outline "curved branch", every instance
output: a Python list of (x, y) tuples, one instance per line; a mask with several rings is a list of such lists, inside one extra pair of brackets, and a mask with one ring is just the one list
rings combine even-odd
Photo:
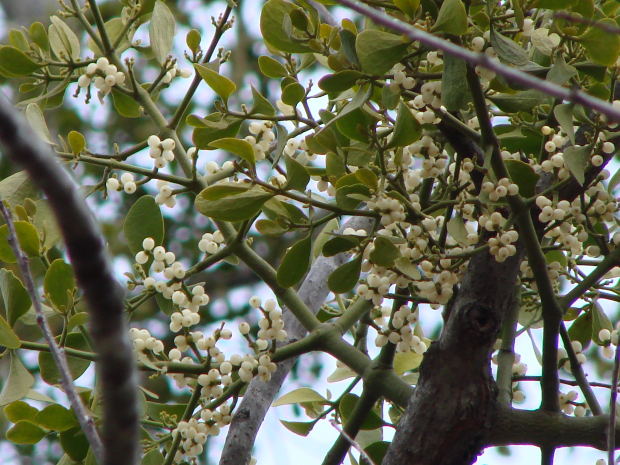
[(89, 308), (91, 325), (90, 329), (99, 358), (97, 366), (102, 388), (103, 408), (103, 427), (104, 465), (132, 465), (138, 462), (138, 443), (137, 378), (133, 352), (129, 339), (123, 312), (123, 291), (115, 280), (106, 253), (101, 235), (91, 214), (67, 173), (61, 167), (49, 149), (39, 140), (9, 102), (5, 100), (0, 105), (0, 140), (7, 154), (17, 163), (23, 166), (33, 180), (46, 195), (60, 226), (75, 273)]

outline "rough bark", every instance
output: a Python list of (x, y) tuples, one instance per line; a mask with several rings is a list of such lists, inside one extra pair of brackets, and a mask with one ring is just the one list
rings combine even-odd
[[(278, 369), (272, 376), (270, 381), (266, 383), (259, 379), (254, 379), (250, 384), (233, 418), (228, 432), (219, 465), (242, 465), (248, 463), (255, 440), (266, 413), (280, 389), (284, 380), (295, 362), (297, 358), (292, 358), (278, 364)], [(299, 290), (299, 297), (314, 313), (318, 311), (330, 292), (327, 286), (327, 276), (346, 261), (346, 254), (339, 254), (332, 257), (320, 257), (316, 259)], [(293, 314), (285, 308), (283, 314), (284, 324), (290, 341), (298, 340), (304, 337), (307, 332)], [(347, 222), (341, 229), (348, 227), (369, 230), (372, 224), (372, 219), (365, 217), (356, 217)]]

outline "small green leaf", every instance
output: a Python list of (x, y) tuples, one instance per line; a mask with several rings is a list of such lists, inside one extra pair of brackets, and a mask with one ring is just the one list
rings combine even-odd
[(510, 94), (498, 94), (488, 97), (499, 109), (508, 113), (515, 113), (521, 111), (530, 111), (535, 107), (548, 101), (548, 97), (538, 91), (532, 90), (528, 90)]
[(269, 236), (276, 236), (274, 237), (280, 236), (286, 232), (287, 230), (275, 221), (267, 219), (261, 219), (255, 222), (255, 226), (259, 233)]
[(309, 235), (293, 245), (286, 253), (277, 271), (277, 280), (280, 285), (284, 287), (291, 287), (300, 281), (306, 273), (310, 265), (311, 243), (311, 235)]
[[(59, 385), (61, 381), (60, 373), (51, 354), (47, 352), (40, 352), (38, 359), (41, 377), (47, 384), (54, 385)], [(67, 361), (72, 379), (76, 379), (84, 373), (91, 363), (91, 361), (83, 358), (79, 358), (72, 356), (67, 356)], [(65, 346), (71, 348), (84, 351), (90, 351), (91, 349), (88, 342), (80, 332), (73, 332), (66, 335)]]
[(122, 116), (128, 118), (137, 118), (143, 115), (143, 111), (141, 105), (137, 102), (132, 97), (121, 92), (117, 90), (113, 86), (111, 94), (112, 96), (113, 105), (116, 111)]
[(77, 419), (72, 411), (58, 404), (53, 404), (46, 407), (35, 415), (36, 416), (33, 421), (37, 424), (47, 429), (57, 431), (64, 431), (78, 426)]
[(567, 267), (568, 261), (563, 251), (555, 249), (556, 250), (550, 250), (545, 253), (545, 259), (548, 264), (554, 263), (554, 262), (558, 263), (563, 267)]
[(336, 194), (336, 202), (339, 207), (345, 209), (354, 209), (363, 201), (362, 196), (364, 200), (370, 198), (370, 192), (367, 186), (362, 184), (356, 183), (358, 184), (346, 185), (337, 189)]
[(195, 29), (191, 29), (186, 36), (186, 43), (188, 47), (193, 53), (197, 53), (200, 47), (201, 38), (201, 34), (199, 30)]
[(0, 46), (0, 75), (9, 78), (24, 76), (28, 75), (39, 69), (41, 65), (34, 62), (20, 50), (14, 47), (8, 46)]
[(467, 13), (464, 5), (461, 0), (444, 0), (441, 5), (437, 18), (433, 27), (433, 31), (441, 32), (454, 35), (464, 35), (467, 31)]
[(384, 267), (391, 267), (400, 255), (399, 249), (387, 238), (379, 235), (374, 242), (374, 249), (370, 252), (369, 259), (373, 264)]
[(0, 200), (6, 201), (11, 205), (17, 205), (22, 203), (25, 198), (37, 198), (37, 191), (30, 179), (26, 171), (20, 171), (0, 181)]
[(208, 67), (200, 64), (194, 64), (195, 69), (206, 83), (226, 102), (230, 96), (236, 89), (235, 83), (228, 78), (220, 74)]
[(558, 104), (554, 109), (554, 115), (559, 123), (561, 128), (568, 136), (571, 144), (575, 145), (575, 134), (573, 122), (573, 104)]
[(304, 166), (290, 156), (285, 156), (284, 159), (286, 167), (287, 185), (287, 189), (297, 190), (303, 192), (310, 180), (310, 176)]
[(285, 25), (286, 21), (290, 22), (290, 15), (292, 11), (299, 10), (299, 7), (287, 1), (281, 0), (269, 0), (264, 5), (261, 13), (260, 22), (260, 26), (261, 34), (265, 42), (272, 47), (283, 52), (298, 53), (310, 52), (313, 50), (302, 42), (305, 41), (295, 38)]
[(424, 355), (412, 352), (400, 352), (395, 355), (393, 365), (394, 371), (399, 375), (401, 375), (408, 371), (418, 368), (422, 361)]
[(402, 36), (392, 34), (375, 29), (367, 29), (357, 34), (355, 45), (356, 53), (359, 59), (363, 71), (373, 75), (380, 75), (384, 74), (392, 68), (392, 66), (406, 56), (408, 45), (404, 40)]
[(575, 340), (580, 341), (584, 349), (588, 346), (591, 340), (593, 332), (593, 324), (592, 311), (583, 313), (576, 319), (575, 319), (568, 331), (571, 340)]
[(467, 246), (469, 244), (467, 238), (468, 232), (466, 228), (462, 217), (457, 214), (448, 221), (447, 226), (447, 230), (453, 239), (461, 245)]
[(330, 257), (338, 254), (344, 252), (348, 251), (358, 246), (360, 242), (361, 238), (348, 236), (336, 236), (326, 242), (325, 243), (322, 248), (322, 254), (326, 257)]
[(585, 171), (588, 165), (590, 156), (591, 149), (589, 147), (585, 146), (574, 145), (566, 148), (564, 151), (564, 160), (569, 170), (581, 186), (585, 181)]
[(44, 284), (44, 288), (48, 298), (51, 302), (59, 311), (64, 312), (69, 310), (68, 306), (71, 304), (73, 299), (70, 299), (69, 296), (74, 294), (76, 286), (75, 278), (73, 268), (61, 259), (56, 259), (50, 265), (45, 275)]
[(10, 365), (8, 378), (4, 382), (2, 390), (0, 393), (0, 406), (3, 406), (15, 401), (21, 399), (27, 395), (34, 384), (34, 378), (21, 362), (16, 352), (10, 352)]
[(260, 56), (258, 59), (258, 63), (260, 71), (266, 76), (272, 78), (279, 78), (284, 77), (289, 75), (285, 67), (279, 62), (273, 58), (268, 56)]
[(490, 33), (490, 41), (493, 48), (497, 53), (500, 60), (504, 63), (519, 67), (527, 65), (529, 61), (529, 58), (525, 50), (514, 41), (491, 28)]
[(394, 0), (394, 3), (399, 9), (410, 17), (413, 18), (420, 4), (420, 0)]
[(272, 406), (275, 407), (283, 405), (295, 404), (305, 402), (319, 402), (325, 404), (329, 404), (329, 401), (322, 396), (317, 392), (309, 388), (303, 388), (296, 389), (280, 397), (280, 398), (273, 402)]
[(331, 291), (335, 293), (344, 293), (348, 292), (354, 288), (358, 281), (361, 270), (362, 257), (361, 255), (342, 265), (333, 272), (330, 275), (328, 279), (328, 286)]
[(164, 221), (159, 207), (152, 196), (145, 195), (139, 198), (132, 206), (127, 214), (123, 227), (123, 230), (131, 253), (135, 254), (142, 250), (142, 244), (145, 238), (150, 237), (154, 240), (156, 245), (162, 245), (164, 236)]
[[(344, 423), (349, 419), (356, 405), (359, 400), (359, 396), (347, 392), (340, 400), (338, 407), (338, 411)], [(362, 430), (373, 430), (382, 427), (384, 423), (382, 419), (371, 409), (358, 427)]]
[(17, 444), (35, 444), (41, 440), (46, 434), (44, 430), (35, 424), (27, 420), (22, 420), (18, 422), (6, 432), (6, 438), (10, 441)]
[(76, 131), (70, 131), (67, 137), (67, 141), (70, 147), (73, 154), (76, 155), (80, 154), (84, 150), (86, 146), (86, 141), (84, 136), (80, 132)]
[[(19, 245), (22, 251), (30, 258), (38, 256), (40, 252), (40, 243), (38, 234), (35, 228), (31, 223), (24, 221), (15, 221), (14, 224)], [(9, 232), (7, 224), (0, 226), (0, 260), (9, 263), (16, 263), (16, 258), (8, 241)]]
[(526, 198), (534, 196), (536, 184), (538, 182), (539, 176), (530, 165), (519, 160), (505, 160), (505, 165), (512, 181), (519, 187), (519, 193)]
[(151, 450), (142, 457), (141, 465), (163, 465), (165, 460), (163, 455), (158, 448), (156, 448)]
[(52, 24), (49, 27), (48, 33), (50, 45), (56, 56), (63, 61), (68, 61), (69, 58), (76, 62), (80, 57), (80, 43), (78, 38), (69, 26), (61, 19), (57, 16), (51, 16), (50, 20)]
[(359, 180), (363, 184), (374, 190), (378, 188), (378, 178), (374, 171), (367, 168), (360, 168), (354, 173), (357, 180)]
[(35, 103), (31, 103), (26, 106), (25, 114), (28, 122), (35, 132), (42, 140), (51, 145), (53, 144), (49, 130), (46, 123), (44, 115), (39, 106)]
[(153, 12), (149, 28), (149, 36), (152, 50), (155, 57), (158, 62), (163, 65), (167, 58), (171, 50), (175, 33), (176, 22), (174, 17), (167, 5), (161, 0), (157, 0), (154, 5)]
[(273, 194), (258, 188), (248, 190), (234, 195), (230, 195), (216, 200), (208, 200), (210, 186), (198, 194), (195, 201), (195, 205), (197, 210), (204, 215), (216, 220), (231, 221), (240, 221), (252, 218), (259, 212), (262, 206)]
[(230, 152), (236, 154), (251, 165), (255, 165), (255, 157), (254, 150), (251, 144), (245, 140), (234, 138), (222, 138), (211, 142), (209, 145), (212, 147), (222, 149)]
[(465, 107), (471, 100), (471, 96), (466, 78), (467, 68), (465, 62), (461, 59), (447, 54), (444, 58), (444, 69), (442, 75), (442, 90), (441, 95), (442, 103), (448, 111), (458, 111)]
[(253, 115), (260, 114), (268, 116), (272, 116), (276, 113), (275, 109), (271, 103), (253, 86), (251, 86), (252, 90), (253, 100), (253, 105), (249, 113)]
[(8, 420), (14, 423), (16, 423), (21, 420), (33, 420), (39, 411), (34, 407), (25, 402), (21, 401), (15, 401), (4, 407), (4, 413)]
[(371, 444), (363, 450), (369, 456), (373, 463), (378, 464), (382, 462), (390, 444), (390, 442), (384, 441), (378, 441)]
[(22, 283), (14, 274), (11, 270), (5, 269), (0, 269), (0, 292), (2, 296), (7, 315), (7, 319), (10, 326), (13, 326), (17, 320), (29, 310), (31, 306), (31, 300), (29, 295)]
[(388, 146), (391, 147), (402, 147), (411, 144), (420, 138), (421, 134), (421, 125), (413, 115), (408, 106), (402, 102), (400, 102), (398, 108), (396, 120), (393, 133)]
[(413, 264), (409, 259), (404, 257), (400, 257), (395, 261), (395, 265), (396, 269), (407, 277), (412, 280), (417, 280), (421, 279), (421, 275), (416, 265)]
[(620, 53), (620, 36), (609, 32), (601, 27), (607, 26), (617, 28), (616, 22), (610, 18), (605, 18), (590, 27), (582, 36), (575, 39), (581, 42), (592, 60), (596, 63), (607, 66), (612, 66), (617, 60)]
[(294, 83), (289, 84), (283, 89), (281, 98), (284, 103), (288, 105), (295, 106), (304, 98), (305, 94), (305, 90), (303, 86), (297, 82), (292, 82)]
[(355, 70), (343, 70), (336, 73), (323, 76), (318, 82), (318, 86), (323, 90), (330, 93), (336, 93), (343, 92), (353, 87), (356, 83), (363, 75), (363, 74)]
[(16, 349), (21, 346), (20, 340), (6, 320), (0, 315), (0, 346), (4, 346), (8, 349)]
[(89, 314), (86, 312), (79, 312), (81, 313), (77, 313), (71, 317), (67, 323), (67, 329), (70, 330), (78, 326), (82, 326), (86, 324), (88, 322), (89, 318)]
[(599, 304), (595, 302), (591, 309), (592, 317), (592, 341), (596, 344), (601, 345), (606, 341), (602, 341), (599, 337), (599, 333), (602, 329), (606, 329), (610, 331), (610, 333), (614, 329), (612, 324), (607, 316)]
[(63, 449), (69, 457), (75, 461), (80, 462), (86, 457), (89, 447), (88, 441), (79, 427), (78, 427), (60, 433), (60, 442)]
[[(200, 124), (204, 124), (204, 126), (197, 126), (193, 133), (192, 138), (195, 146), (199, 149), (211, 150), (210, 143), (215, 140), (223, 138), (236, 136), (243, 120), (238, 118), (222, 117), (220, 114), (214, 113), (200, 120)], [(192, 125), (198, 123), (193, 121), (198, 119), (188, 117), (188, 124)]]
[(313, 428), (316, 423), (314, 421), (308, 422), (296, 422), (292, 421), (280, 420), (281, 423), (290, 431), (296, 434), (304, 437), (308, 435)]
[(34, 43), (40, 47), (44, 51), (49, 51), (49, 41), (46, 28), (41, 22), (35, 22), (30, 25), (29, 29), (29, 33), (30, 37)]

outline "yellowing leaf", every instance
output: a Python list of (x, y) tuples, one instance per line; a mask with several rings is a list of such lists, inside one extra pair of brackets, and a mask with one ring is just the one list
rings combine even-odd
[(251, 165), (255, 165), (255, 157), (254, 150), (251, 144), (245, 140), (234, 138), (222, 138), (211, 142), (209, 145), (212, 147), (222, 149), (233, 153), (239, 156)]
[(273, 403), (272, 406), (277, 407), (277, 406), (293, 404), (305, 402), (319, 402), (324, 404), (328, 404), (330, 402), (317, 392), (309, 388), (304, 387), (292, 391), (282, 396)]

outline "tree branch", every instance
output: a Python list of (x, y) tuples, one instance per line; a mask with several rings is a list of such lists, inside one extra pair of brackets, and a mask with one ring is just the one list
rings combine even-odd
[(102, 386), (103, 408), (103, 427), (104, 465), (134, 465), (138, 460), (138, 415), (137, 380), (133, 350), (131, 346), (123, 313), (123, 291), (115, 280), (107, 258), (101, 234), (91, 214), (67, 173), (62, 169), (49, 149), (33, 135), (31, 130), (6, 99), (0, 107), (0, 140), (9, 156), (17, 163), (23, 166), (34, 181), (46, 195), (60, 226), (78, 282), (83, 290), (91, 318), (90, 330), (99, 356), (97, 367)]

